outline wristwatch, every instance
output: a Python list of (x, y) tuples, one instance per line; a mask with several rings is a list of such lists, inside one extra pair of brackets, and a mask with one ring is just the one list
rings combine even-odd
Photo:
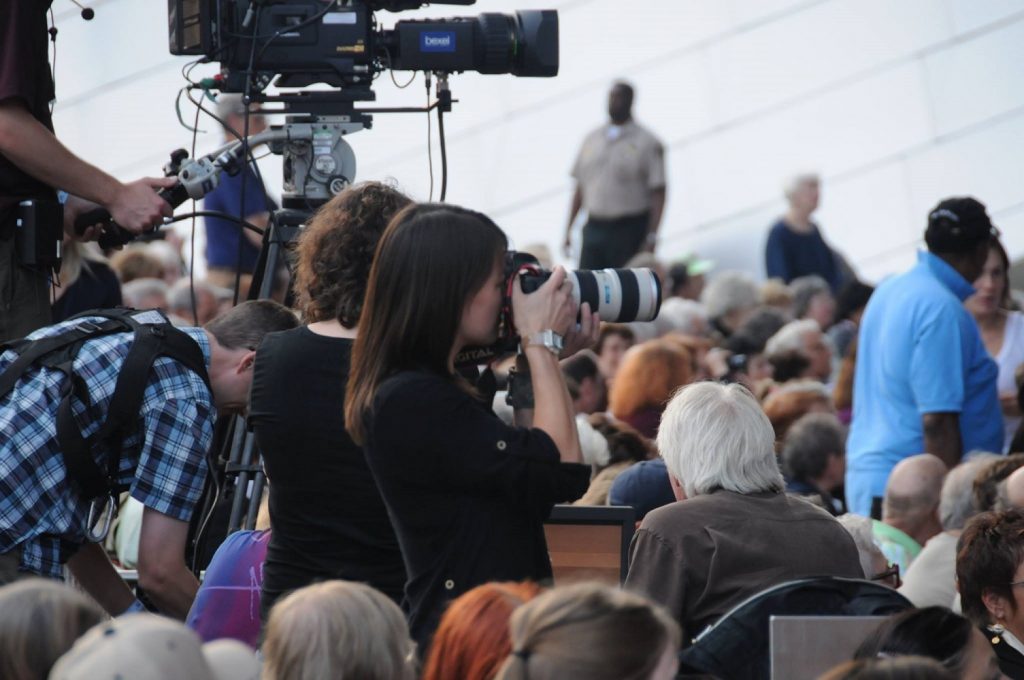
[(528, 344), (533, 345), (539, 345), (544, 347), (557, 356), (560, 354), (564, 346), (563, 339), (561, 335), (550, 329), (546, 329), (529, 335), (526, 339)]

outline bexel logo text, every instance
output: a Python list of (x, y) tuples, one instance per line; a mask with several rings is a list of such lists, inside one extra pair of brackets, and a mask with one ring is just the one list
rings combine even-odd
[(455, 34), (452, 32), (424, 32), (420, 34), (420, 49), (424, 52), (455, 52), (456, 48), (455, 42)]

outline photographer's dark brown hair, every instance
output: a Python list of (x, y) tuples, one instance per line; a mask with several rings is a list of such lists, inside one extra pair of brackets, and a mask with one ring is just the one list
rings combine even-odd
[(442, 375), (451, 375), (449, 360), (466, 303), (484, 284), (507, 249), (507, 239), (499, 227), (483, 214), (454, 206), (438, 204), (420, 204), (407, 207), (394, 218), (381, 238), (369, 277), (368, 287), (352, 357), (352, 368), (345, 399), (346, 429), (357, 443), (366, 443), (364, 417), (368, 414), (378, 388), (387, 377), (403, 370), (424, 368)]

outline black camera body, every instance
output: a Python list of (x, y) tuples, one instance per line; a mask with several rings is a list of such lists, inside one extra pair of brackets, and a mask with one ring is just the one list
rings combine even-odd
[[(654, 320), (659, 313), (662, 296), (662, 284), (656, 273), (650, 269), (628, 269), (580, 270), (567, 272), (567, 279), (573, 284), (573, 297), (578, 306), (585, 302), (589, 303), (591, 310), (598, 313), (602, 321), (616, 323)], [(497, 357), (515, 352), (519, 342), (512, 307), (512, 290), (517, 281), (524, 293), (533, 293), (550, 278), (551, 272), (543, 269), (535, 257), (527, 253), (507, 251), (504, 265), (505, 295), (498, 318), (499, 338), (493, 345), (485, 347), (466, 347), (456, 358), (456, 364), (461, 366), (478, 365)]]
[[(418, 7), (424, 3), (399, 0), (353, 0), (344, 4), (331, 0), (169, 0), (169, 44), (171, 54), (200, 56), (222, 63), (222, 92), (244, 92), (250, 77), (249, 90), (261, 91), (277, 76), (276, 86), (299, 89), (317, 83), (352, 91), (355, 99), (372, 99), (367, 95), (377, 74), (385, 70), (417, 70), (451, 73), (472, 71), (542, 77), (558, 75), (558, 19), (556, 11), (524, 11), (511, 15), (488, 13), (473, 17), (432, 20), (399, 21), (393, 30), (378, 30), (374, 14), (377, 9), (396, 11)], [(450, 0), (444, 4), (470, 5), (476, 0)]]

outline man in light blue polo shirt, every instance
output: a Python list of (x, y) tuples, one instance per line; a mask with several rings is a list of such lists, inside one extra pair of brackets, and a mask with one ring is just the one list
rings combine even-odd
[(860, 326), (854, 388), (854, 411), (847, 449), (846, 499), (851, 512), (863, 515), (878, 513), (889, 473), (901, 459), (924, 452), (938, 456), (950, 469), (956, 465), (964, 452), (979, 449), (999, 452), (1001, 417), (996, 386), (997, 368), (983, 345), (976, 323), (961, 303), (975, 291), (971, 283), (981, 274), (991, 239), (998, 236), (981, 203), (972, 198), (951, 198), (941, 202), (930, 214), (925, 239), (929, 251), (919, 253), (917, 266), (884, 282), (871, 297)]

